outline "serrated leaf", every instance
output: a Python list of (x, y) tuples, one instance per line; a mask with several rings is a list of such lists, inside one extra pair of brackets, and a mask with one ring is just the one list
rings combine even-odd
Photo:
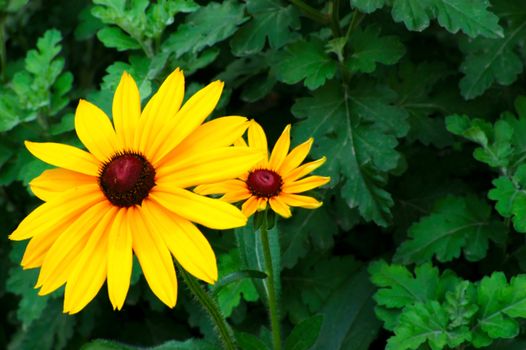
[[(341, 192), (350, 208), (358, 208), (363, 218), (383, 226), (387, 225), (391, 215), (390, 208), (393, 204), (391, 196), (382, 188), (386, 181), (387, 172), (396, 168), (400, 154), (394, 150), (398, 142), (393, 134), (398, 136), (407, 133), (407, 124), (403, 122), (406, 116), (404, 111), (391, 105), (389, 99), (393, 96), (386, 95), (383, 88), (378, 89), (359, 85), (354, 91), (346, 91), (336, 84), (329, 84), (314, 92), (313, 97), (299, 99), (292, 108), (292, 112), (295, 116), (304, 120), (297, 123), (294, 136), (301, 140), (313, 136), (317, 141), (314, 145), (312, 153), (315, 158), (326, 156), (328, 160), (324, 172), (331, 176), (333, 183), (343, 182)], [(372, 96), (365, 91), (381, 90), (385, 93)]]
[(510, 338), (516, 336), (519, 331), (519, 324), (514, 318), (520, 317), (525, 319), (526, 315), (526, 276), (523, 275), (512, 278), (508, 286), (504, 273), (496, 272), (489, 276), (482, 279), (478, 288), (477, 299), (480, 309), (477, 314), (478, 318), (477, 322), (474, 326), (474, 336), (473, 341), (474, 345), (478, 347), (487, 345), (491, 343), (491, 339), (502, 338)]
[(438, 298), (440, 291), (440, 279), (438, 270), (429, 264), (426, 264), (416, 267), (414, 276), (407, 268), (400, 265), (389, 265), (384, 261), (378, 261), (370, 264), (369, 268), (369, 272), (372, 282), (379, 287), (383, 287), (374, 296), (375, 301), (380, 305), (386, 306), (390, 308), (402, 308), (417, 302), (424, 302)]
[(472, 38), (479, 36), (490, 38), (504, 37), (502, 29), (498, 24), (499, 17), (487, 10), (490, 4), (488, 0), (393, 0), (392, 14), (393, 18), (396, 22), (404, 22), (408, 30), (421, 31), (429, 26), (430, 20), (436, 18), (439, 24), (451, 33), (456, 33), (460, 30)]
[(276, 52), (272, 60), (276, 75), (279, 80), (289, 84), (294, 84), (303, 80), (306, 87), (313, 90), (323, 85), (325, 81), (334, 77), (337, 67), (336, 61), (330, 58), (325, 52), (322, 42), (311, 38), (311, 41), (299, 41), (289, 45), (282, 50)]
[(186, 17), (185, 23), (181, 24), (177, 29), (175, 33), (171, 34), (167, 40), (163, 43), (162, 50), (166, 52), (173, 52), (178, 57), (185, 53), (190, 52), (196, 53), (201, 51), (205, 48), (224, 40), (233, 35), (239, 25), (246, 21), (244, 14), (244, 6), (235, 1), (229, 0), (220, 4), (212, 2)]
[(509, 30), (506, 34), (504, 38), (491, 40), (480, 38), (462, 45), (461, 48), (466, 54), (466, 58), (460, 68), (464, 75), (459, 84), (462, 95), (465, 99), (472, 99), (481, 95), (496, 82), (505, 86), (512, 84), (523, 70), (523, 64), (521, 59), (515, 48), (523, 39), (526, 33), (526, 21), (515, 28)]
[(240, 56), (251, 55), (260, 52), (263, 48), (267, 39), (271, 48), (278, 49), (295, 37), (292, 33), (290, 29), (298, 29), (300, 24), (298, 13), (295, 7), (291, 5), (283, 6), (282, 2), (278, 0), (247, 0), (247, 12), (252, 15), (253, 19), (239, 30), (233, 38), (231, 42), (232, 50), (235, 55)]
[(403, 22), (408, 30), (417, 31), (422, 31), (428, 27), (432, 18), (434, 18), (433, 12), (431, 6), (431, 0), (394, 0), (392, 11), (392, 16), (395, 22)]
[(394, 257), (394, 261), (401, 262), (405, 264), (414, 263), (420, 264), (431, 260), (434, 255), (438, 261), (447, 262), (459, 257), (462, 249), (467, 260), (476, 261), (484, 257), (488, 248), (488, 241), (492, 235), (506, 234), (505, 227), (498, 222), (491, 220), (491, 209), (485, 202), (473, 197), (447, 197), (437, 203), (430, 215), (426, 216), (409, 228), (408, 235), (411, 239), (402, 243), (398, 248)]
[(360, 10), (361, 11), (365, 13), (371, 13), (381, 8), (385, 5), (386, 1), (387, 0), (350, 0), (351, 6)]
[(64, 349), (73, 335), (76, 319), (62, 313), (62, 301), (58, 299), (50, 300), (41, 317), (33, 321), (27, 327), (19, 328), (10, 341), (8, 349), (31, 349), (54, 350), (60, 350)]
[(526, 233), (526, 194), (523, 189), (526, 188), (526, 164), (523, 165), (519, 166), (514, 175), (510, 177), (506, 176), (501, 176), (493, 181), (494, 188), (489, 191), (488, 198), (497, 201), (496, 205), (496, 209), (503, 217), (512, 217), (514, 228), (519, 232)]
[(427, 341), (432, 350), (444, 349), (448, 342), (448, 332), (447, 328), (448, 320), (448, 316), (446, 312), (437, 301), (430, 301), (425, 303), (416, 303), (405, 308), (400, 318), (400, 322), (394, 331), (396, 335), (388, 339), (386, 350), (394, 350), (419, 349), (420, 345)]
[(444, 92), (436, 86), (449, 76), (451, 72), (445, 64), (438, 62), (414, 64), (408, 61), (402, 61), (399, 65), (399, 69), (390, 86), (398, 93), (398, 105), (407, 111), (408, 115), (408, 120), (410, 127), (406, 138), (411, 142), (417, 140), (426, 145), (433, 145), (438, 148), (443, 148), (452, 144), (453, 140), (451, 134), (447, 132), (443, 118), (439, 117), (451, 107), (447, 103), (443, 103), (440, 99)]
[(395, 64), (405, 53), (405, 47), (396, 36), (380, 36), (381, 28), (374, 26), (370, 26), (363, 30), (357, 30), (351, 35), (349, 39), (352, 50), (352, 54), (346, 58), (345, 64), (353, 71), (358, 72), (371, 73), (375, 71), (377, 62), (387, 65)]
[[(223, 286), (216, 294), (218, 304), (225, 317), (229, 317), (233, 313), (234, 308), (238, 306), (242, 299), (249, 301), (256, 301), (259, 297), (254, 285), (251, 280), (245, 278), (233, 282)], [(220, 256), (218, 265), (219, 275), (222, 278), (227, 275), (242, 269), (241, 260), (238, 250), (231, 250), (228, 254), (224, 254)]]

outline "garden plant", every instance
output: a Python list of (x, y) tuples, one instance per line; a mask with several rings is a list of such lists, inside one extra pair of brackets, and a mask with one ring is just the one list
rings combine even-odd
[(226, 349), (259, 350), (357, 350), (526, 349), (526, 43), (526, 3), (515, 0), (0, 0), (0, 266), (0, 349), (17, 350), (203, 350)]

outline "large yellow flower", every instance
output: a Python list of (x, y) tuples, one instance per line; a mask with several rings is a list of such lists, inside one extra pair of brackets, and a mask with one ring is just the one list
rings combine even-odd
[[(277, 141), (269, 158), (266, 135), (259, 124), (252, 120), (248, 130), (248, 147), (263, 151), (265, 155), (264, 159), (253, 167), (239, 178), (196, 187), (194, 191), (200, 194), (224, 194), (221, 199), (228, 202), (234, 202), (245, 200), (242, 206), (243, 213), (248, 217), (258, 210), (265, 210), (268, 203), (273, 211), (286, 218), (291, 216), (290, 206), (312, 209), (320, 207), (322, 203), (311, 197), (297, 194), (326, 184), (330, 181), (330, 177), (318, 176), (306, 176), (319, 167), (325, 162), (326, 157), (301, 165), (310, 151), (313, 142), (312, 138), (296, 147), (289, 154), (290, 142), (290, 125), (287, 126)], [(243, 139), (239, 139), (236, 143), (242, 145), (247, 146)]]
[(103, 111), (89, 102), (81, 100), (75, 113), (75, 128), (78, 136), (89, 152), (64, 144), (26, 142), (26, 146), (33, 155), (58, 168), (45, 171), (30, 183), (32, 191), (45, 202), (28, 215), (10, 236), (12, 240), (30, 239), (21, 264), (25, 268), (41, 267), (37, 284), (40, 295), (48, 294), (65, 284), (64, 313), (76, 313), (92, 300), (106, 281), (110, 300), (115, 309), (121, 309), (129, 289), (133, 252), (137, 257), (144, 275), (153, 293), (170, 308), (176, 304), (177, 284), (172, 256), (192, 275), (209, 283), (217, 281), (217, 269), (215, 255), (207, 240), (193, 223), (216, 229), (226, 229), (245, 225), (246, 217), (235, 207), (222, 201), (202, 196), (185, 189), (193, 186), (235, 178), (261, 160), (263, 154), (241, 147), (228, 147), (245, 132), (249, 123), (245, 118), (236, 116), (224, 117), (202, 124), (215, 107), (221, 95), (223, 83), (217, 80), (197, 92), (181, 107), (184, 94), (184, 76), (178, 68), (165, 81), (141, 113), (139, 90), (130, 74), (124, 73), (114, 96), (112, 109), (113, 125)]

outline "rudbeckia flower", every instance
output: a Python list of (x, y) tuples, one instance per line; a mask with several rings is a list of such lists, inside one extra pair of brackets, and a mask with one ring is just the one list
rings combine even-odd
[[(314, 209), (319, 207), (323, 204), (312, 197), (298, 194), (326, 184), (330, 181), (330, 177), (318, 176), (306, 176), (319, 167), (326, 161), (325, 157), (301, 165), (309, 153), (313, 142), (312, 138), (296, 147), (289, 152), (290, 142), (290, 124), (286, 127), (276, 143), (269, 159), (266, 136), (260, 125), (252, 120), (248, 130), (248, 148), (262, 150), (265, 154), (264, 159), (243, 174), (240, 178), (211, 184), (200, 185), (193, 190), (201, 195), (214, 194), (224, 194), (221, 199), (230, 203), (244, 200), (242, 211), (248, 218), (258, 210), (265, 210), (268, 204), (272, 210), (283, 217), (287, 218), (291, 216), (290, 206)], [(243, 139), (238, 139), (237, 144), (247, 146)]]
[(113, 124), (101, 109), (83, 99), (79, 102), (75, 115), (75, 132), (88, 151), (64, 144), (26, 142), (26, 147), (33, 155), (56, 168), (46, 171), (29, 183), (34, 194), (45, 202), (28, 215), (10, 236), (13, 241), (30, 239), (21, 263), (24, 268), (40, 268), (37, 285), (40, 295), (48, 294), (65, 284), (64, 312), (72, 314), (78, 312), (93, 299), (106, 281), (110, 301), (115, 309), (122, 309), (129, 287), (134, 253), (154, 295), (171, 308), (176, 304), (177, 284), (172, 255), (188, 273), (211, 284), (217, 280), (216, 258), (210, 244), (194, 223), (215, 229), (227, 229), (246, 225), (246, 217), (236, 207), (223, 201), (202, 196), (186, 189), (202, 184), (234, 178), (245, 172), (262, 158), (262, 154), (246, 148), (231, 146), (245, 131), (249, 123), (245, 118), (234, 116), (224, 117), (202, 124), (215, 107), (221, 95), (223, 82), (213, 82), (196, 93), (181, 107), (184, 94), (184, 75), (178, 68), (164, 82), (142, 111), (137, 85), (129, 74), (124, 73), (114, 95), (112, 108)]

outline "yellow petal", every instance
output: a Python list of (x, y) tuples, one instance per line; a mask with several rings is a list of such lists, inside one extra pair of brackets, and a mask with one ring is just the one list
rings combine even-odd
[(258, 206), (257, 210), (259, 211), (262, 211), (266, 209), (267, 208), (267, 204), (269, 201), (269, 199), (265, 197), (261, 197), (259, 198), (258, 199), (257, 207)]
[(107, 273), (108, 249), (108, 232), (112, 222), (118, 210), (116, 207), (111, 207), (105, 214), (91, 233), (87, 242), (75, 263), (74, 267), (68, 277), (65, 292), (63, 312), (65, 313), (74, 314), (83, 309), (98, 293), (104, 283)]
[(269, 204), (273, 211), (285, 218), (289, 218), (292, 215), (289, 206), (282, 201), (279, 196), (276, 196), (269, 199)]
[(222, 194), (226, 193), (239, 191), (246, 190), (248, 191), (248, 189), (245, 182), (237, 179), (228, 180), (216, 183), (208, 184), (197, 186), (193, 191), (197, 193), (203, 195), (218, 194)]
[(283, 201), (286, 204), (290, 206), (299, 207), (310, 209), (315, 209), (321, 207), (322, 203), (311, 197), (307, 196), (284, 193), (281, 193), (279, 196)]
[(196, 277), (211, 284), (215, 283), (218, 277), (217, 265), (215, 255), (208, 241), (197, 228), (197, 227), (187, 220), (173, 214), (152, 201), (146, 201), (143, 204), (143, 209), (151, 219), (152, 225), (155, 234), (162, 238), (168, 248), (183, 268)]
[(145, 216), (140, 207), (130, 207), (129, 212), (130, 226), (132, 235), (133, 249), (138, 259), (147, 282), (154, 294), (164, 303), (171, 308), (175, 306), (177, 299), (177, 283), (172, 258), (168, 249), (162, 239), (153, 232), (149, 222), (149, 218)]
[(92, 103), (81, 99), (79, 102), (75, 115), (75, 127), (78, 137), (86, 147), (100, 162), (104, 162), (111, 158), (119, 149), (119, 144), (113, 128), (109, 119), (103, 111)]
[(243, 189), (237, 191), (229, 192), (222, 196), (221, 199), (222, 200), (227, 202), (232, 203), (244, 200), (252, 196), (252, 193), (247, 189)]
[(269, 162), (269, 166), (272, 170), (277, 171), (281, 166), (286, 157), (289, 150), (290, 144), (290, 124), (286, 126), (286, 127), (277, 141), (275, 145), (271, 154)]
[(203, 88), (196, 93), (184, 104), (175, 117), (169, 120), (167, 124), (150, 142), (152, 142), (151, 153), (148, 154), (154, 166), (173, 150), (176, 146), (196, 129), (209, 115), (213, 111), (219, 100), (223, 87), (223, 82), (216, 81)]
[(293, 182), (285, 182), (282, 188), (282, 192), (289, 193), (298, 193), (307, 191), (323, 185), (330, 181), (330, 177), (316, 176), (309, 176), (309, 177)]
[(278, 172), (284, 176), (290, 172), (298, 167), (304, 160), (307, 156), (310, 151), (311, 147), (313, 143), (313, 138), (310, 139), (294, 148), (287, 156), (278, 170)]
[(25, 141), (26, 148), (36, 157), (49, 164), (62, 168), (71, 170), (93, 176), (98, 176), (99, 168), (101, 163), (91, 154), (75, 147), (63, 144), (53, 143), (41, 143)]
[(22, 259), (21, 265), (24, 269), (28, 269), (40, 267), (43, 263), (45, 257), (49, 250), (58, 238), (68, 227), (72, 223), (68, 222), (63, 222), (52, 229), (35, 236), (30, 240), (27, 246)]
[(53, 169), (45, 170), (41, 175), (33, 179), (29, 184), (32, 191), (36, 196), (44, 201), (49, 201), (66, 191), (76, 187), (91, 184), (97, 184), (97, 177), (87, 175), (66, 169), (57, 168)]
[(36, 287), (41, 287), (38, 295), (45, 295), (52, 292), (64, 284), (68, 278), (96, 225), (112, 207), (108, 202), (101, 202), (89, 208), (61, 234), (47, 253), (41, 268)]
[(14, 232), (8, 237), (12, 240), (24, 240), (32, 237), (55, 229), (60, 225), (69, 223), (75, 221), (81, 213), (96, 203), (104, 202), (105, 198), (96, 184), (91, 184), (74, 188), (57, 197), (52, 200), (41, 205), (34, 210), (22, 221)]
[(243, 213), (247, 218), (254, 214), (258, 208), (258, 198), (254, 196), (252, 196), (246, 200), (243, 204), (242, 207), (242, 211)]
[(285, 183), (294, 181), (307, 175), (318, 168), (325, 163), (327, 157), (323, 157), (319, 159), (318, 160), (307, 163), (304, 164), (288, 173), (289, 174), (282, 174), (283, 180)]
[(172, 150), (158, 165), (159, 167), (165, 164), (185, 158), (193, 154), (198, 153), (215, 148), (230, 146), (244, 134), (249, 124), (245, 117), (233, 116), (228, 116), (215, 119), (201, 125)]
[(120, 82), (115, 92), (113, 100), (112, 109), (113, 122), (115, 127), (117, 137), (124, 150), (135, 149), (135, 136), (138, 129), (137, 127), (141, 111), (140, 97), (138, 88), (133, 78), (127, 72), (123, 72)]
[(171, 184), (171, 185), (184, 188), (201, 184), (211, 183), (225, 180), (235, 178), (247, 171), (253, 166), (261, 160), (263, 154), (249, 148), (233, 147), (223, 147), (204, 151), (193, 155), (179, 162), (168, 164), (158, 169), (157, 174), (157, 183), (166, 182)]
[(250, 147), (260, 150), (264, 152), (264, 158), (262, 162), (261, 166), (266, 167), (268, 160), (268, 150), (267, 139), (265, 133), (263, 129), (255, 120), (251, 120), (250, 125), (248, 129), (248, 143)]
[(116, 215), (108, 235), (108, 257), (107, 280), (108, 296), (115, 310), (121, 310), (128, 292), (130, 283), (133, 261), (131, 232), (129, 226), (129, 216), (127, 208), (121, 208)]
[(246, 224), (247, 218), (234, 206), (218, 199), (214, 199), (202, 196), (183, 189), (167, 186), (166, 188), (159, 185), (154, 188), (149, 197), (162, 206), (186, 219), (213, 229), (227, 229), (244, 226)]
[(173, 122), (172, 120), (178, 112), (184, 97), (184, 76), (181, 70), (175, 69), (164, 81), (156, 94), (149, 100), (144, 109), (139, 120), (139, 130), (135, 139), (136, 149), (138, 149), (151, 160), (154, 153), (161, 143), (166, 140), (158, 140), (159, 136), (166, 137), (165, 131), (168, 124)]

